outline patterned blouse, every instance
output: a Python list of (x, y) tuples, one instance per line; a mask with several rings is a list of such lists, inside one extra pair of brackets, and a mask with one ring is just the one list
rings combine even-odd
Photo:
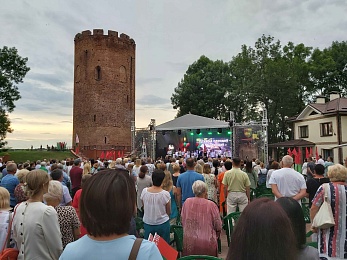
[(19, 183), (16, 187), (14, 191), (14, 195), (17, 201), (17, 203), (20, 203), (24, 201), (28, 200), (28, 198), (25, 194), (24, 190), (24, 186), (23, 183)]
[(347, 203), (346, 205), (347, 184), (343, 185), (335, 183), (331, 183), (321, 185), (317, 191), (315, 196), (313, 199), (312, 204), (320, 207), (324, 201), (325, 191), (324, 192), (325, 185), (328, 185), (329, 188), (328, 193), (328, 201), (331, 206), (335, 222), (335, 226), (327, 229), (319, 229), (318, 235), (319, 255), (322, 259), (347, 259), (347, 244), (346, 240), (347, 236), (346, 221)]
[(78, 228), (80, 227), (80, 223), (77, 214), (75, 210), (72, 206), (60, 206), (60, 205), (55, 207), (55, 209), (58, 215), (58, 219), (62, 236), (62, 240), (63, 248), (65, 248), (67, 244), (72, 242), (75, 241), (74, 236), (74, 229)]

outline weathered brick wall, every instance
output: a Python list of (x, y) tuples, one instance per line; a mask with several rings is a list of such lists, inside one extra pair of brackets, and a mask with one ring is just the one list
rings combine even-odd
[(108, 35), (104, 35), (103, 30), (98, 29), (94, 29), (92, 34), (90, 30), (79, 33), (75, 36), (74, 83), (73, 126), (73, 146), (75, 146), (75, 138), (77, 133), (80, 141), (79, 145), (81, 150), (86, 149), (91, 149), (106, 150), (115, 147), (125, 146), (128, 151), (131, 146), (131, 121), (135, 121), (135, 41), (128, 36), (122, 33), (118, 38), (118, 32), (108, 30)]

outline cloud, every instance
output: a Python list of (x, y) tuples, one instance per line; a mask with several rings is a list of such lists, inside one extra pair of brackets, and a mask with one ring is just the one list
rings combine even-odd
[(137, 99), (136, 104), (144, 106), (156, 106), (166, 104), (171, 102), (169, 100), (158, 96), (152, 95), (145, 95), (140, 98)]
[(41, 134), (44, 135), (55, 135), (52, 133), (47, 132), (43, 133), (39, 133)]
[(72, 121), (64, 120), (65, 121), (60, 121), (60, 123), (72, 123)]
[(184, 72), (183, 73), (188, 69), (189, 65), (189, 64), (181, 62), (166, 62), (166, 64), (168, 64), (171, 69), (177, 72), (182, 72), (180, 73)]
[(164, 79), (162, 78), (138, 78), (140, 79), (136, 79), (136, 83), (139, 85), (152, 84), (163, 82)]

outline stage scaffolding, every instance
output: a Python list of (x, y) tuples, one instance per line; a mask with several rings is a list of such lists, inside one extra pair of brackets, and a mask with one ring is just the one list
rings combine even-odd
[(155, 129), (156, 125), (155, 119), (151, 119), (150, 124), (145, 128), (136, 128), (135, 125), (135, 121), (132, 122), (131, 133), (132, 131), (132, 143), (131, 141), (132, 146), (131, 148), (132, 152), (131, 154), (137, 157), (141, 158), (145, 158), (150, 157), (155, 160), (155, 151), (156, 137), (156, 133)]

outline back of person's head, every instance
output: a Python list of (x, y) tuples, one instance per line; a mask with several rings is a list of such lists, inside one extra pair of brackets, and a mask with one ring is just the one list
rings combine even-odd
[(294, 233), (288, 216), (279, 204), (268, 198), (261, 198), (253, 201), (244, 209), (236, 225), (231, 238), (227, 259), (230, 260), (238, 259), (247, 260), (251, 260), (255, 259), (260, 260), (278, 259), (285, 260), (293, 260), (297, 259), (297, 253)]
[(88, 179), (85, 184), (80, 200), (80, 213), (82, 224), (87, 230), (88, 234), (96, 237), (126, 234), (128, 232), (130, 225), (130, 221), (134, 213), (136, 198), (135, 183), (126, 170), (122, 169), (106, 169)]
[(141, 166), (141, 159), (136, 159), (135, 164), (138, 168), (139, 167)]
[(284, 167), (291, 167), (293, 163), (293, 158), (289, 155), (285, 155), (282, 159), (283, 168)]
[(231, 170), (232, 168), (232, 162), (230, 160), (226, 160), (228, 161), (225, 161), (224, 166), (226, 170)]
[(252, 161), (247, 161), (246, 163), (245, 170), (246, 168), (246, 172), (251, 173), (252, 173), (253, 168)]
[(271, 164), (270, 169), (279, 169), (280, 167), (279, 163), (277, 161), (273, 161)]
[(301, 249), (305, 246), (306, 240), (306, 225), (303, 212), (301, 207), (299, 203), (295, 200), (293, 198), (287, 197), (281, 197), (275, 202), (277, 203), (281, 206), (286, 213), (290, 220), (292, 224), (292, 226), (296, 239), (297, 244), (296, 242), (297, 249)]
[(180, 171), (180, 167), (179, 164), (175, 163), (174, 165), (173, 163), (173, 171), (175, 172), (179, 172)]
[(12, 173), (16, 173), (17, 169), (17, 164), (15, 163), (8, 163), (6, 166), (6, 168), (7, 172)]
[(53, 200), (61, 201), (63, 194), (63, 189), (62, 185), (59, 181), (53, 180), (52, 179), (49, 183), (48, 188), (48, 192), (43, 195), (44, 199), (44, 201), (48, 201)]
[(163, 181), (165, 177), (165, 175), (164, 171), (160, 169), (156, 169), (152, 174), (152, 180), (153, 186), (161, 187), (159, 186), (161, 186)]
[(345, 182), (347, 179), (347, 168), (343, 166), (340, 164), (336, 164), (328, 167), (328, 171), (327, 174), (330, 179), (330, 181), (335, 182)]
[(51, 176), (52, 180), (56, 180), (58, 181), (63, 175), (63, 171), (59, 169), (56, 169), (51, 172)]
[(197, 163), (194, 168), (194, 170), (198, 173), (202, 174), (203, 172), (203, 166), (201, 164)]
[(165, 176), (163, 181), (162, 182), (162, 189), (166, 190), (166, 191), (170, 192), (173, 186), (173, 182), (172, 178), (171, 173), (170, 171), (165, 171)]
[(74, 159), (74, 164), (75, 166), (79, 166), (81, 164), (81, 160), (80, 159), (76, 159), (75, 161)]
[(191, 169), (190, 170), (194, 169), (195, 162), (193, 158), (189, 158), (187, 159), (186, 160), (186, 165), (187, 169)]
[(86, 174), (82, 176), (81, 181), (81, 188), (83, 189), (84, 186), (87, 180), (91, 178), (93, 176), (90, 174)]
[(143, 165), (140, 167), (139, 178), (143, 179), (148, 171), (148, 167), (144, 165)]
[(238, 165), (239, 167), (241, 162), (240, 158), (236, 157), (232, 159), (232, 161), (235, 167), (236, 166), (237, 167)]
[(53, 171), (54, 171), (54, 170), (59, 168), (58, 165), (59, 164), (54, 163), (56, 164), (52, 164), (50, 170)]
[(326, 168), (322, 165), (320, 164), (316, 164), (318, 165), (315, 165), (314, 170), (315, 174), (320, 175), (324, 175), (325, 169)]
[(205, 165), (204, 163), (203, 169), (203, 173), (206, 174), (210, 174), (211, 172), (211, 168), (209, 164), (207, 162)]
[(213, 159), (212, 164), (213, 167), (215, 168), (219, 167), (220, 163), (219, 162), (217, 159)]
[(4, 187), (0, 187), (0, 210), (10, 210), (10, 195), (9, 191), (5, 188)]
[(43, 186), (47, 185), (46, 187), (48, 186), (49, 180), (49, 176), (46, 171), (38, 169), (36, 170), (30, 171), (26, 176), (26, 182), (25, 184), (26, 192), (29, 198), (30, 198), (38, 194), (43, 191), (44, 191), (45, 187)]
[(158, 169), (163, 170), (161, 171), (165, 171), (167, 168), (165, 163), (160, 163)]
[(26, 169), (22, 169), (18, 171), (16, 175), (20, 183), (24, 183), (25, 182), (25, 178), (26, 174), (30, 171)]

